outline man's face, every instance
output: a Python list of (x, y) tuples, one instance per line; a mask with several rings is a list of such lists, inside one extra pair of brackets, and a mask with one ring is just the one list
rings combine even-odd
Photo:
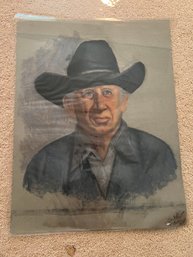
[(98, 136), (113, 133), (118, 128), (123, 112), (126, 110), (128, 98), (127, 94), (123, 95), (121, 90), (118, 86), (114, 85), (103, 85), (92, 88), (88, 88), (74, 92), (74, 100), (73, 107), (74, 105), (74, 110), (79, 127), (86, 133), (91, 135)]

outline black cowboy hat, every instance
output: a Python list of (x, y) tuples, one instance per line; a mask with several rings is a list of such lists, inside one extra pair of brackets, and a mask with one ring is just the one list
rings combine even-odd
[(124, 71), (120, 73), (116, 58), (111, 48), (107, 42), (103, 40), (93, 40), (91, 41), (86, 41), (80, 44), (77, 49), (68, 66), (67, 71), (67, 76), (62, 75), (54, 73), (46, 72), (37, 77), (35, 81), (35, 87), (38, 93), (46, 99), (57, 105), (62, 106), (62, 100), (65, 95), (76, 90), (101, 85), (116, 85), (122, 88), (128, 92), (133, 93), (142, 83), (144, 79), (145, 75), (145, 67), (143, 63), (139, 62), (136, 63)]

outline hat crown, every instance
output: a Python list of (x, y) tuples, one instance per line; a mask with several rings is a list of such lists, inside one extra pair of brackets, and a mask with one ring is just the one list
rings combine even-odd
[(67, 73), (69, 77), (73, 76), (77, 76), (86, 73), (101, 71), (119, 72), (119, 70), (116, 58), (111, 48), (107, 42), (103, 40), (94, 40), (90, 41), (84, 41), (84, 42), (80, 44), (70, 62), (67, 69)]

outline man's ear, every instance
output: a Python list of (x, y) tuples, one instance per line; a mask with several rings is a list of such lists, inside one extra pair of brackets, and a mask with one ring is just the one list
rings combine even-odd
[(129, 94), (128, 93), (124, 95), (121, 101), (121, 111), (124, 112), (126, 111), (128, 103)]

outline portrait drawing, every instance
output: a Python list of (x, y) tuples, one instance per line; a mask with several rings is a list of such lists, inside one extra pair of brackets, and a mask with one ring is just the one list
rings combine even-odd
[(171, 54), (168, 21), (113, 22), (107, 21), (27, 21), (18, 22), (17, 41), (17, 75), (13, 175), (12, 212), (12, 229), (15, 233), (42, 232), (90, 229), (94, 230), (103, 229), (152, 228), (166, 227), (170, 224), (174, 224), (173, 217), (185, 217), (185, 204), (181, 174), (174, 90), (173, 85)]
[(45, 147), (33, 157), (27, 168), (24, 179), (24, 186), (26, 190), (42, 197), (46, 193), (60, 192), (65, 195), (71, 195), (90, 200), (101, 198), (111, 201), (118, 201), (141, 194), (147, 197), (168, 184), (171, 180), (175, 179), (176, 162), (170, 147), (162, 140), (145, 132), (128, 127), (122, 116), (127, 106), (128, 99), (142, 84), (145, 77), (145, 67), (143, 63), (137, 62), (124, 71), (120, 73), (116, 58), (109, 44), (103, 40), (83, 41), (78, 47), (67, 68), (67, 76), (45, 72), (35, 79), (35, 85), (37, 92), (47, 100), (66, 109), (70, 109), (72, 117), (76, 118), (77, 124), (76, 131), (53, 142)]

